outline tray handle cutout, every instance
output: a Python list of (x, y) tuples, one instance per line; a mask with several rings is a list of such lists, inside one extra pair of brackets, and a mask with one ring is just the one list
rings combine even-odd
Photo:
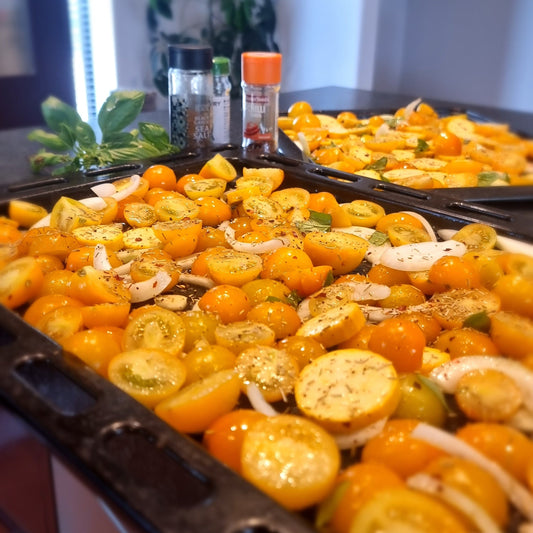
[(87, 411), (96, 403), (96, 399), (53, 364), (50, 360), (43, 357), (28, 358), (24, 359), (15, 366), (14, 373), (18, 379), (22, 382), (56, 411), (66, 416), (73, 416), (81, 414)]

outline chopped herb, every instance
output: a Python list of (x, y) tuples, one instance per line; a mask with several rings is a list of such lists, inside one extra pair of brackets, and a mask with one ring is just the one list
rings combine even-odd
[(481, 172), (477, 175), (478, 179), (478, 186), (490, 186), (496, 181), (502, 181), (506, 183), (510, 183), (510, 179), (508, 174), (504, 172), (490, 171)]
[(416, 377), (419, 382), (433, 392), (438, 399), (447, 411), (448, 413), (452, 412), (452, 410), (448, 404), (444, 395), (441, 389), (433, 382), (428, 378), (420, 373), (416, 373)]
[(379, 231), (374, 231), (374, 232), (370, 237), (368, 240), (371, 244), (378, 246), (384, 245), (389, 239), (387, 234), (384, 233)]
[(334, 281), (334, 277), (332, 272), (331, 269), (328, 273), (324, 282), (324, 287), (330, 286)]
[(392, 129), (396, 129), (399, 123), (399, 118), (395, 117), (387, 120), (384, 122)]
[(314, 231), (318, 231), (329, 232), (331, 229), (331, 225), (332, 217), (330, 214), (317, 212), (310, 209), (310, 216), (308, 220), (300, 221), (295, 224), (299, 230), (303, 233), (308, 233)]
[(416, 152), (414, 153), (419, 153), (427, 151), (429, 149), (429, 145), (428, 144), (425, 140), (421, 139), (418, 139), (417, 146), (414, 151)]
[(300, 303), (302, 299), (298, 294), (296, 291), (291, 291), (287, 296), (287, 302), (295, 308), (297, 308)]
[(364, 168), (368, 170), (372, 170), (381, 171), (385, 169), (387, 165), (388, 161), (387, 157), (383, 156), (372, 163), (366, 165)]
[(335, 512), (346, 492), (350, 484), (347, 479), (336, 486), (327, 498), (323, 501), (318, 510), (315, 521), (315, 525), (318, 530), (321, 531), (329, 524)]
[(473, 314), (466, 318), (463, 323), (463, 327), (467, 327), (475, 329), (482, 332), (487, 333), (490, 331), (490, 324), (491, 326), (490, 318), (485, 310), (474, 314)]

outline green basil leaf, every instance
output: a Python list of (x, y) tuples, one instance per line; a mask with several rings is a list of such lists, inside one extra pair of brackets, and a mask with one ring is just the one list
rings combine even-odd
[(418, 139), (417, 146), (414, 151), (416, 152), (414, 153), (419, 153), (427, 151), (429, 148), (429, 144), (423, 139)]
[(487, 171), (478, 173), (478, 186), (490, 186), (496, 181), (500, 180), (510, 184), (510, 179), (508, 174), (504, 172), (491, 171)]
[(140, 91), (117, 91), (109, 96), (100, 109), (98, 116), (98, 123), (102, 132), (104, 142), (107, 142), (107, 135), (120, 131), (130, 124), (139, 114), (144, 104), (145, 94)]
[(331, 225), (332, 217), (330, 214), (317, 212), (310, 209), (310, 216), (308, 220), (302, 221), (295, 224), (300, 231), (304, 233), (308, 233), (314, 231), (320, 231), (329, 232), (331, 229)]
[(287, 296), (287, 303), (295, 308), (297, 308), (303, 299), (303, 298), (299, 296), (297, 292), (293, 290)]
[(487, 333), (490, 331), (491, 323), (490, 318), (485, 310), (480, 312), (475, 313), (466, 318), (463, 323), (463, 327), (467, 327), (475, 329), (482, 332)]
[(160, 154), (142, 146), (136, 145), (134, 146), (125, 146), (127, 147), (109, 149), (108, 152), (111, 161), (117, 163), (128, 162), (128, 161), (144, 159)]
[(75, 129), (72, 128), (65, 124), (60, 125), (60, 130), (57, 135), (71, 148), (73, 148), (76, 142)]
[(126, 147), (136, 142), (136, 137), (130, 132), (117, 132), (109, 135), (105, 144), (107, 148), (121, 148)]
[(378, 246), (382, 246), (383, 245), (389, 240), (388, 235), (382, 232), (378, 231), (374, 231), (374, 232), (370, 237), (368, 240), (371, 244)]
[(94, 148), (97, 146), (95, 133), (92, 128), (88, 123), (84, 122), (80, 122), (76, 127), (75, 132), (76, 138), (80, 147), (84, 149), (89, 149)]
[(169, 136), (164, 128), (158, 124), (153, 123), (139, 122), (139, 130), (141, 135), (144, 139), (160, 149), (166, 149), (170, 144)]
[(324, 287), (330, 286), (334, 281), (335, 279), (331, 270), (328, 273), (324, 282)]
[(55, 97), (49, 96), (41, 105), (42, 114), (46, 123), (51, 130), (57, 133), (60, 133), (62, 125), (66, 125), (74, 130), (77, 124), (82, 121), (82, 119), (74, 108)]
[(52, 133), (47, 132), (41, 129), (36, 129), (31, 132), (28, 136), (28, 140), (38, 142), (43, 145), (48, 149), (57, 151), (62, 152), (68, 151), (71, 147), (63, 141), (59, 135)]
[(388, 161), (387, 157), (383, 156), (372, 163), (368, 164), (364, 167), (365, 169), (372, 170), (381, 171), (385, 169), (388, 162)]
[(437, 385), (427, 377), (420, 373), (416, 373), (416, 378), (432, 392), (433, 392), (441, 403), (448, 413), (452, 413), (452, 410), (449, 405), (444, 394), (438, 385)]

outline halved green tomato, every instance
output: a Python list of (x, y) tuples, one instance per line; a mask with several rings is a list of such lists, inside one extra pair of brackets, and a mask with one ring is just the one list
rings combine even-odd
[(133, 350), (139, 348), (160, 350), (175, 356), (180, 354), (184, 347), (186, 334), (185, 323), (181, 317), (174, 312), (161, 308), (151, 308), (135, 316), (128, 324), (125, 330), (122, 344), (125, 351)]
[(108, 369), (109, 380), (145, 406), (150, 408), (179, 390), (186, 380), (186, 369), (182, 361), (170, 354), (161, 350), (144, 348), (124, 352), (117, 355), (110, 361)]

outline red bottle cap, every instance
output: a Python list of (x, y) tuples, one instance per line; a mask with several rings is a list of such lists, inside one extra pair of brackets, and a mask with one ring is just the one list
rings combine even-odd
[(281, 80), (281, 72), (282, 56), (280, 53), (266, 52), (245, 52), (241, 54), (242, 79), (246, 84), (267, 85), (272, 85), (279, 84)]

